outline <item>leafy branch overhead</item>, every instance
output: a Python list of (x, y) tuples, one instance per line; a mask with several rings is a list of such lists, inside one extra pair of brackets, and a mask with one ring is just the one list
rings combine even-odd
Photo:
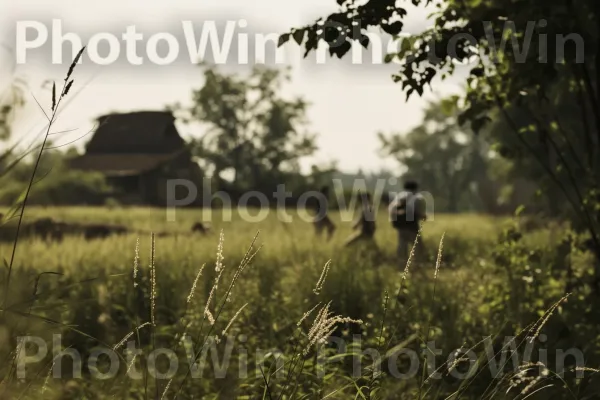
[[(443, 0), (433, 14), (432, 27), (408, 41), (404, 39), (398, 53), (387, 55), (386, 62), (396, 58), (400, 60), (398, 73), (393, 76), (394, 81), (400, 83), (408, 98), (416, 92), (421, 97), (425, 88), (433, 83), (434, 78), (438, 76), (444, 79), (455, 71), (456, 62), (463, 63), (475, 57), (475, 65), (471, 70), (467, 81), (470, 89), (467, 99), (472, 106), (467, 108), (467, 118), (474, 118), (498, 105), (493, 92), (500, 83), (502, 87), (501, 100), (507, 101), (523, 95), (537, 95), (538, 88), (559, 77), (564, 65), (574, 63), (578, 55), (570, 45), (564, 53), (565, 62), (561, 64), (550, 62), (543, 65), (537, 62), (538, 51), (527, 51), (524, 60), (502, 56), (521, 52), (521, 44), (524, 34), (531, 36), (530, 49), (538, 49), (542, 40), (547, 40), (548, 59), (554, 56), (558, 35), (580, 34), (586, 40), (596, 34), (589, 12), (597, 8), (592, 0), (585, 1), (576, 11), (569, 0), (555, 0), (550, 2), (543, 0), (524, 1), (500, 0), (483, 1), (463, 0)], [(328, 43), (330, 55), (341, 58), (350, 52), (352, 42), (359, 42), (366, 48), (370, 45), (366, 33), (371, 28), (379, 28), (382, 33), (394, 36), (400, 35), (403, 28), (402, 20), (407, 13), (397, 0), (371, 0), (364, 4), (355, 0), (338, 1), (341, 11), (319, 19), (312, 24), (294, 29), (280, 36), (279, 45), (283, 45), (292, 38), (305, 49), (304, 57), (317, 49), (320, 42)], [(432, 0), (411, 0), (414, 6), (428, 6), (432, 4)], [(570, 18), (573, 12), (587, 18)], [(547, 24), (530, 24), (544, 19)], [(499, 62), (490, 65), (496, 57)]]
[(366, 48), (369, 44), (369, 38), (364, 34), (367, 28), (377, 26), (390, 35), (397, 35), (402, 31), (403, 25), (401, 20), (406, 14), (406, 10), (396, 5), (397, 1), (391, 0), (370, 1), (366, 4), (362, 5), (352, 0), (337, 0), (341, 10), (325, 18), (321, 18), (312, 25), (294, 29), (290, 32), (281, 35), (279, 41), (279, 47), (292, 38), (300, 45), (304, 43), (305, 57), (312, 51), (317, 49), (319, 42), (323, 41), (332, 45), (329, 49), (329, 54), (342, 58), (351, 48), (351, 41), (358, 41)]

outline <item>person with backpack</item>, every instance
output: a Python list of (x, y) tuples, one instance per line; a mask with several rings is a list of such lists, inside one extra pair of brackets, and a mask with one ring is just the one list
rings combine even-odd
[[(418, 184), (414, 181), (407, 181), (404, 185), (404, 191), (400, 192), (391, 202), (389, 206), (389, 212), (392, 225), (398, 232), (398, 243), (397, 254), (404, 262), (408, 260), (409, 252), (413, 245), (420, 229), (421, 222), (427, 220), (425, 201), (422, 195), (418, 193)], [(425, 251), (421, 237), (415, 249), (415, 255), (420, 258), (424, 257)]]

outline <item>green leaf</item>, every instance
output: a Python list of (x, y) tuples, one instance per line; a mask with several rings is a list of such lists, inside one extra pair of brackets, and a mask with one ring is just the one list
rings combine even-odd
[(305, 34), (305, 30), (303, 29), (297, 29), (299, 30), (294, 30), (292, 34), (293, 38), (298, 45), (301, 45), (304, 39)]
[(478, 68), (474, 68), (470, 71), (471, 75), (478, 77), (482, 77), (484, 74), (484, 69), (480, 67), (476, 67)]
[(471, 124), (471, 128), (475, 134), (478, 134), (486, 123), (487, 123), (492, 120), (489, 117), (485, 116), (484, 117), (478, 118), (472, 121)]
[(381, 28), (387, 33), (391, 35), (397, 35), (401, 32), (403, 27), (403, 23), (399, 21), (395, 21), (390, 24), (382, 24)]
[(444, 114), (449, 116), (455, 113), (458, 108), (458, 98), (457, 96), (453, 96), (449, 98), (447, 98), (442, 100), (440, 105), (441, 109)]
[(407, 53), (412, 51), (414, 47), (414, 43), (416, 42), (417, 38), (413, 36), (411, 37), (407, 37), (402, 39), (400, 49), (397, 55), (399, 57), (398, 58), (402, 59), (406, 57)]
[(23, 205), (25, 198), (27, 194), (27, 190), (25, 188), (16, 200), (8, 211), (3, 217), (5, 221), (9, 220), (14, 217), (17, 213), (17, 211), (21, 209)]
[(290, 34), (288, 33), (286, 33), (279, 36), (278, 45), (276, 46), (280, 47), (284, 44), (289, 41), (290, 37)]
[(514, 215), (517, 217), (521, 215), (525, 210), (525, 206), (523, 205), (519, 205), (516, 209)]
[(7, 221), (11, 219), (16, 215), (18, 210), (22, 208), (23, 202), (21, 201), (17, 201), (13, 203), (13, 204), (6, 214), (3, 217), (3, 221)]
[(360, 40), (361, 45), (366, 49), (368, 49), (369, 43), (370, 45), (370, 40), (368, 36), (365, 35), (364, 34)]

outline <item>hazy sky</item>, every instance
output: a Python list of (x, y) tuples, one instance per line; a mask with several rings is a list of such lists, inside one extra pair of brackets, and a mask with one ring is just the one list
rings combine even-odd
[[(175, 102), (189, 102), (191, 90), (202, 86), (202, 73), (191, 63), (182, 21), (188, 21), (197, 39), (207, 21), (216, 21), (223, 36), (226, 21), (247, 20), (247, 27), (233, 30), (233, 43), (225, 68), (229, 71), (242, 71), (250, 66), (239, 66), (237, 47), (246, 47), (239, 43), (238, 33), (256, 34), (278, 33), (311, 21), (336, 9), (335, 0), (209, 0), (159, 1), (105, 0), (101, 2), (29, 0), (1, 0), (0, 26), (3, 40), (0, 50), (0, 84), (5, 83), (15, 63), (17, 21), (37, 21), (47, 29), (47, 41), (38, 48), (27, 50), (25, 63), (16, 65), (15, 73), (28, 79), (30, 87), (26, 93), (27, 109), (19, 115), (15, 137), (26, 135), (33, 140), (46, 119), (35, 103), (34, 95), (46, 109), (50, 101), (50, 88), (41, 86), (44, 80), (53, 79), (61, 83), (70, 62), (72, 49), (68, 42), (63, 45), (63, 65), (52, 65), (51, 54), (56, 53), (52, 40), (59, 36), (53, 30), (53, 20), (61, 21), (63, 34), (76, 33), (85, 45), (94, 34), (107, 33), (119, 38), (131, 25), (144, 36), (137, 46), (137, 54), (145, 59), (141, 66), (132, 66), (128, 59), (124, 42), (120, 43), (120, 55), (117, 62), (104, 66), (99, 66), (86, 57), (76, 71), (73, 91), (56, 127), (57, 131), (70, 130), (54, 137), (56, 144), (68, 143), (77, 139), (93, 128), (94, 117), (113, 111), (157, 110)], [(415, 97), (407, 102), (399, 85), (392, 84), (391, 76), (396, 67), (392, 65), (373, 65), (370, 60), (373, 50), (363, 53), (363, 65), (351, 65), (351, 57), (342, 61), (327, 58), (325, 65), (318, 65), (314, 55), (305, 60), (294, 42), (284, 47), (284, 63), (292, 66), (292, 81), (286, 88), (286, 95), (303, 95), (312, 105), (309, 111), (312, 132), (318, 133), (318, 154), (303, 164), (337, 160), (340, 168), (351, 171), (360, 168), (371, 170), (394, 166), (393, 161), (382, 159), (378, 153), (377, 132), (405, 132), (421, 121), (424, 100)], [(145, 44), (151, 35), (164, 32), (174, 35), (179, 42), (179, 59), (170, 65), (158, 66), (149, 61)], [(428, 11), (407, 6), (410, 16), (405, 20), (407, 32), (416, 33), (426, 28)], [(458, 90), (460, 81), (456, 79), (435, 85), (436, 93), (428, 93), (425, 97), (441, 96)], [(181, 126), (180, 132), (185, 136), (203, 134), (197, 129)], [(267, 44), (267, 61), (274, 59), (274, 46)], [(25, 40), (33, 41), (38, 33), (30, 27)], [(108, 55), (108, 45), (99, 45), (100, 56)], [(159, 55), (167, 55), (164, 41), (158, 48)], [(381, 36), (385, 51), (390, 39)], [(254, 60), (254, 48), (250, 48), (250, 65)], [(89, 136), (76, 141), (77, 145), (83, 145)]]

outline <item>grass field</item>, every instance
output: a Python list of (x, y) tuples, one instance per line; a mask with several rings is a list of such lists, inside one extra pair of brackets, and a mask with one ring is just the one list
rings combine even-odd
[[(530, 332), (547, 335), (544, 343), (536, 343), (548, 350), (548, 370), (557, 365), (552, 349), (577, 347), (597, 336), (594, 327), (578, 326), (585, 310), (584, 293), (573, 294), (567, 306), (556, 307), (552, 316), (531, 327), (564, 293), (564, 252), (568, 254), (571, 273), (585, 278), (588, 255), (560, 245), (565, 230), (558, 226), (526, 232), (522, 238), (507, 230), (512, 220), (475, 215), (437, 215), (425, 224), (422, 233), (429, 261), (414, 262), (405, 276), (405, 265), (395, 257), (396, 233), (380, 212), (376, 236), (377, 250), (366, 246), (343, 248), (343, 241), (351, 232), (349, 219), (335, 213), (331, 217), (339, 228), (331, 242), (315, 238), (312, 226), (293, 214), (294, 222), (281, 222), (274, 210), (261, 222), (246, 222), (238, 210), (225, 222), (221, 211), (211, 212), (212, 233), (206, 236), (189, 232), (193, 223), (202, 219), (200, 210), (177, 210), (176, 220), (168, 223), (165, 210), (145, 208), (28, 208), (26, 219), (48, 216), (70, 222), (115, 223), (125, 225), (137, 233), (86, 242), (82, 237), (67, 237), (60, 244), (27, 238), (19, 241), (2, 323), (4, 392), (10, 397), (47, 398), (175, 398), (311, 398), (388, 398), (392, 399), (439, 398), (507, 398), (545, 386), (542, 380), (527, 379), (527, 360), (521, 360), (517, 371), (510, 364), (494, 377), (484, 363), (477, 373), (465, 380), (468, 363), (448, 360), (455, 350), (472, 348), (477, 356), (485, 356), (482, 339), (489, 335), (494, 352), (500, 350), (506, 336)], [(99, 358), (97, 370), (88, 361), (96, 348), (112, 348), (126, 337), (144, 352), (135, 358), (120, 361), (116, 375), (103, 380), (97, 378), (99, 371), (111, 371), (108, 357)], [(48, 343), (48, 356), (27, 365), (26, 379), (18, 380), (15, 357), (18, 336), (38, 336)], [(331, 312), (363, 323), (341, 322), (320, 327), (339, 340), (319, 351), (311, 343), (311, 326), (320, 308), (329, 302)], [(63, 348), (69, 346), (83, 357), (82, 379), (73, 376), (68, 356), (63, 359), (60, 379), (51, 375), (58, 370), (51, 335), (60, 333)], [(195, 352), (203, 349), (208, 354), (202, 377), (187, 375), (190, 350), (181, 339), (184, 333), (191, 336)], [(555, 398), (568, 398), (581, 382), (567, 374), (538, 396), (544, 399), (550, 389)], [(150, 372), (148, 354), (159, 348), (172, 349), (179, 362), (174, 375), (165, 373), (173, 363), (165, 356), (156, 359), (156, 369), (164, 373), (162, 377)], [(260, 249), (237, 278), (235, 272), (258, 231), (253, 250)], [(425, 366), (425, 343), (433, 340), (440, 353)], [(382, 354), (381, 375), (373, 374), (373, 350)], [(586, 343), (586, 366), (598, 359), (597, 350)], [(165, 237), (155, 237), (154, 268), (151, 264), (151, 232), (169, 232)], [(419, 361), (416, 372), (410, 369), (415, 364), (406, 351), (400, 355), (392, 349), (413, 350)], [(10, 259), (12, 243), (0, 243), (0, 256)], [(332, 260), (321, 290), (315, 290), (327, 261)], [(443, 254), (436, 273), (437, 250), (444, 233)], [(297, 327), (297, 321), (317, 304), (321, 305)], [(136, 242), (139, 236), (139, 264), (134, 274)], [(212, 295), (220, 263), (225, 268)], [(221, 230), (224, 238), (221, 262), (218, 250)], [(131, 379), (131, 368), (141, 371), (140, 379)], [(115, 351), (126, 359), (124, 344)], [(438, 369), (442, 376), (423, 380)], [(340, 340), (348, 347), (340, 351)], [(36, 354), (34, 345), (27, 354)], [(506, 394), (511, 383), (516, 387)]]

